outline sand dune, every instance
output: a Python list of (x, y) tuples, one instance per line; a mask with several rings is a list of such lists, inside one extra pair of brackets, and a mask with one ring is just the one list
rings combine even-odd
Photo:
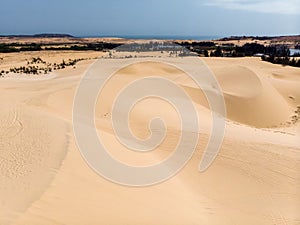
[[(300, 97), (298, 92), (295, 87), (292, 91), (289, 87), (276, 87), (272, 74), (271, 79), (268, 73), (264, 73), (260, 68), (261, 67), (257, 61), (253, 64), (247, 65), (243, 63), (236, 65), (228, 65), (222, 66), (222, 61), (227, 62), (220, 59), (221, 63), (215, 67), (213, 65), (218, 64), (218, 59), (215, 59), (215, 61), (207, 60), (212, 69), (215, 73), (220, 84), (224, 92), (228, 116), (228, 118), (234, 121), (256, 127), (277, 127), (288, 123), (293, 115), (295, 106), (291, 107), (287, 99), (289, 95), (286, 95), (288, 89), (291, 96)], [(295, 83), (299, 83), (299, 77), (293, 76), (296, 80)], [(289, 73), (286, 73), (287, 80), (290, 80)], [(276, 71), (275, 65), (273, 70)], [(295, 69), (293, 73), (297, 73)]]
[(68, 136), (69, 128), (65, 122), (55, 118), (50, 114), (30, 109), (23, 107), (7, 108), (0, 113), (1, 131), (0, 137), (1, 141), (0, 174), (1, 172), (0, 180), (1, 184), (0, 193), (1, 198), (0, 213), (0, 220), (1, 224), (5, 224), (21, 212), (25, 211), (30, 205), (34, 201), (40, 197), (48, 186), (59, 168), (65, 156), (68, 143)]
[[(157, 150), (144, 155), (131, 151), (120, 145), (113, 134), (110, 122), (111, 116), (111, 105), (119, 90), (131, 81), (146, 75), (162, 76), (173, 81), (179, 85), (190, 95), (199, 115), (200, 137), (196, 151), (191, 160), (181, 172), (166, 182), (145, 188), (131, 188), (112, 183), (97, 175), (85, 162), (77, 148), (72, 130), (72, 107), (76, 89), (84, 72), (93, 61), (92, 60), (80, 62), (75, 69), (71, 68), (57, 72), (55, 77), (48, 79), (31, 78), (26, 80), (17, 80), (13, 78), (0, 79), (1, 101), (0, 122), (0, 224), (32, 225), (63, 224), (232, 224), (299, 224), (300, 191), (300, 162), (299, 123), (292, 123), (292, 116), (300, 116), (295, 113), (300, 100), (300, 93), (297, 87), (300, 81), (300, 69), (274, 65), (263, 62), (256, 58), (226, 59), (209, 58), (204, 60), (215, 74), (224, 92), (228, 115), (225, 139), (220, 154), (212, 166), (204, 173), (198, 173), (198, 167), (210, 133), (211, 125), (211, 117), (207, 101), (194, 82), (178, 69), (161, 63), (151, 62), (136, 64), (119, 71), (110, 81), (103, 91), (98, 100), (95, 119), (100, 138), (112, 149), (111, 154), (128, 163), (139, 165), (151, 164), (166, 158), (173, 150), (180, 136), (180, 125), (176, 111), (170, 105), (159, 99), (148, 99), (136, 105), (130, 116), (131, 128), (138, 137), (145, 138), (149, 134), (148, 121), (154, 116), (160, 116), (164, 118), (168, 128), (168, 134)], [(92, 53), (81, 53), (85, 57)], [(49, 59), (56, 60), (52, 54)]]

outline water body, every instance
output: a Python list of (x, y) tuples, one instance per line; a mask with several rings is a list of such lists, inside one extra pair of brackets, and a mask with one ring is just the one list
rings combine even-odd
[(98, 38), (113, 37), (117, 38), (136, 39), (150, 39), (169, 40), (213, 40), (218, 39), (223, 37), (219, 36), (200, 36), (195, 35), (191, 36), (177, 35), (117, 35), (119, 36), (113, 35), (105, 35), (101, 36), (85, 36), (80, 38)]

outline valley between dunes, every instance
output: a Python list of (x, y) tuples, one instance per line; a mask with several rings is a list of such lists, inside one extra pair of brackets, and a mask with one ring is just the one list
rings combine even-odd
[[(0, 224), (4, 225), (103, 224), (210, 224), (215, 225), (250, 224), (300, 224), (300, 124), (298, 120), (300, 116), (300, 69), (262, 62), (259, 58), (201, 58), (215, 75), (223, 91), (227, 110), (225, 136), (219, 155), (207, 171), (200, 173), (198, 167), (210, 134), (211, 122), (211, 113), (205, 96), (188, 76), (178, 69), (165, 64), (151, 61), (134, 64), (117, 72), (101, 93), (96, 108), (96, 125), (99, 137), (113, 149), (111, 154), (127, 163), (138, 165), (153, 164), (167, 157), (175, 147), (180, 136), (180, 125), (176, 111), (167, 103), (158, 99), (148, 99), (136, 105), (130, 115), (130, 127), (137, 137), (146, 138), (149, 134), (148, 121), (155, 116), (163, 117), (168, 128), (166, 138), (156, 151), (145, 154), (129, 151), (115, 139), (111, 125), (111, 106), (117, 94), (125, 85), (147, 73), (153, 73), (173, 81), (189, 94), (199, 114), (199, 141), (194, 155), (184, 168), (175, 176), (167, 181), (156, 185), (140, 188), (121, 186), (110, 182), (98, 175), (88, 166), (77, 148), (72, 125), (72, 112), (74, 97), (80, 80), (90, 65), (104, 53), (97, 52), (38, 52), (32, 53), (46, 61), (54, 62), (70, 58), (87, 58), (78, 63), (75, 68), (68, 68), (40, 76), (8, 74), (0, 79)], [(1, 54), (2, 59), (0, 69), (22, 64), (31, 56), (21, 53)]]

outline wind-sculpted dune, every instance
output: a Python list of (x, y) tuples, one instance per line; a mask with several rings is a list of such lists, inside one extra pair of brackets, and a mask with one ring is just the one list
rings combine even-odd
[[(203, 172), (199, 172), (199, 166), (208, 142), (213, 136), (213, 115), (209, 101), (206, 97), (205, 92), (213, 93), (216, 87), (214, 83), (208, 83), (205, 90), (199, 89), (196, 81), (190, 78), (187, 73), (178, 67), (164, 62), (169, 59), (169, 55), (156, 52), (142, 62), (133, 63), (110, 75), (104, 70), (95, 71), (98, 75), (91, 80), (90, 86), (112, 75), (98, 95), (94, 113), (94, 123), (97, 135), (115, 159), (131, 165), (140, 166), (152, 165), (167, 159), (173, 153), (180, 141), (182, 134), (199, 135), (196, 143), (195, 152), (185, 166), (172, 177), (164, 182), (144, 187), (130, 187), (114, 183), (97, 174), (89, 165), (81, 153), (75, 136), (76, 132), (73, 122), (75, 98), (80, 82), (85, 79), (86, 72), (93, 70), (92, 63), (96, 62), (95, 56), (101, 57), (103, 53), (82, 52), (80, 57), (90, 59), (78, 62), (75, 68), (67, 68), (42, 76), (10, 75), (0, 79), (0, 224), (6, 225), (101, 224), (266, 224), (300, 224), (299, 208), (300, 204), (300, 151), (299, 136), (300, 72), (298, 68), (284, 67), (263, 62), (257, 58), (227, 59), (213, 58), (201, 59), (213, 73), (219, 84), (223, 94), (227, 111), (225, 134), (219, 153), (209, 168)], [(164, 139), (154, 150), (146, 152), (132, 151), (117, 138), (112, 125), (112, 118), (117, 122), (124, 122), (122, 111), (113, 111), (112, 107), (121, 91), (136, 80), (149, 76), (162, 78), (170, 81), (177, 86), (189, 97), (181, 102), (190, 101), (196, 110), (198, 130), (194, 130), (195, 124), (185, 124), (185, 130), (181, 129), (183, 119), (175, 106), (160, 98), (152, 96), (137, 102), (128, 113), (128, 125), (136, 139), (128, 138), (126, 143), (134, 144), (136, 140), (142, 141), (153, 135), (162, 133), (160, 125), (148, 126), (152, 119), (158, 117), (163, 119), (166, 134)], [(116, 66), (122, 59), (106, 57), (101, 59), (106, 65)], [(90, 98), (83, 98), (83, 103), (80, 108), (84, 114), (89, 110)], [(139, 87), (128, 98), (137, 96), (148, 87)], [(42, 55), (43, 60), (55, 62), (55, 57), (52, 52), (50, 56)], [(21, 56), (11, 57), (11, 64), (20, 64)], [(188, 107), (183, 111), (188, 115), (193, 115)], [(168, 96), (173, 97), (177, 95), (167, 89)], [(60, 62), (63, 54), (56, 52)], [(82, 114), (81, 122), (89, 119)], [(184, 63), (189, 57), (177, 61)], [(90, 136), (87, 132), (85, 137), (89, 140)], [(128, 54), (122, 51), (122, 56)]]

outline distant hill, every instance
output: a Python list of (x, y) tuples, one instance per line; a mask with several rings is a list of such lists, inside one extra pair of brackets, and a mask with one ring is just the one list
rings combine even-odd
[(37, 34), (35, 35), (34, 36), (34, 37), (43, 38), (74, 38), (74, 36), (67, 34)]
[(288, 36), (289, 35), (285, 36), (235, 36), (227, 37), (217, 40), (220, 41), (225, 41), (242, 40), (246, 40), (250, 39), (255, 40), (265, 40), (282, 41), (300, 41), (300, 35), (292, 35)]
[(67, 34), (37, 34), (33, 35), (0, 35), (0, 37), (4, 37), (17, 38), (75, 38), (74, 36)]

